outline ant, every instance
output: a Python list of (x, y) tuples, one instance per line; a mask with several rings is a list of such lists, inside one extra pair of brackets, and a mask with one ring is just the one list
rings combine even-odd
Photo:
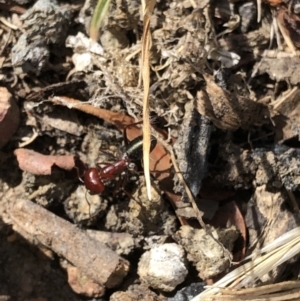
[[(101, 194), (105, 189), (105, 182), (115, 179), (119, 175), (126, 169), (128, 169), (132, 161), (142, 160), (142, 155), (143, 137), (139, 136), (134, 139), (128, 144), (124, 153), (120, 160), (119, 160), (114, 163), (97, 163), (95, 167), (89, 168), (85, 170), (83, 178), (83, 182), (86, 188), (90, 194)], [(156, 147), (157, 141), (152, 135), (151, 140), (150, 152)], [(106, 165), (102, 168), (101, 165)]]

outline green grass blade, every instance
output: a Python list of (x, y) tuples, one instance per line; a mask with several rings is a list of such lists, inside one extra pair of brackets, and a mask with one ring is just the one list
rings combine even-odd
[(95, 9), (92, 19), (90, 29), (90, 37), (94, 40), (96, 41), (98, 39), (99, 31), (102, 22), (108, 10), (111, 0), (99, 0)]

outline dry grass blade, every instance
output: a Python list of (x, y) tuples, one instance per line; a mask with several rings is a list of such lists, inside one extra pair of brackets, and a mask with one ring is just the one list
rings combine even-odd
[[(221, 297), (222, 288), (238, 289), (250, 284), (254, 284), (256, 280), (260, 278), (274, 268), (298, 254), (300, 251), (300, 227), (297, 227), (281, 236), (261, 250), (261, 254), (253, 254), (244, 259), (246, 260), (253, 259), (229, 273), (213, 285), (191, 300), (194, 301), (212, 300), (216, 296)], [(285, 299), (277, 299), (281, 301)]]
[(263, 1), (260, 0), (255, 1), (257, 2), (257, 22), (258, 24), (261, 20), (261, 7), (262, 3), (261, 2)]
[(99, 0), (95, 9), (92, 19), (90, 29), (90, 37), (94, 40), (96, 41), (98, 38), (99, 30), (101, 26), (101, 24), (106, 14), (111, 0)]
[(146, 2), (143, 2), (143, 12), (144, 20), (143, 18), (144, 25), (142, 41), (142, 73), (144, 90), (143, 109), (143, 154), (144, 172), (148, 197), (151, 201), (151, 193), (150, 166), (150, 159), (149, 159), (151, 140), (150, 120), (149, 115), (149, 97), (150, 77), (149, 54), (149, 50), (151, 42), (150, 25), (150, 18), (152, 14), (156, 0), (150, 0)]
[[(286, 282), (266, 285), (259, 287), (244, 289), (236, 291), (233, 291), (229, 289), (221, 289), (222, 295), (221, 299), (224, 301), (226, 300), (231, 301), (243, 301), (247, 300), (256, 301), (283, 301), (287, 300), (292, 301), (299, 301), (300, 294), (299, 289), (299, 281), (288, 281)], [(214, 296), (208, 299), (211, 301), (216, 301), (220, 300), (220, 296)]]

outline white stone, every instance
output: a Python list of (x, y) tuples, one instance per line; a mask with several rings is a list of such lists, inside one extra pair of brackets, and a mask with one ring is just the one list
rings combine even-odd
[(183, 282), (188, 272), (186, 266), (185, 254), (184, 249), (180, 246), (174, 243), (168, 243), (152, 248), (151, 250), (144, 253), (141, 258), (138, 267), (138, 273), (143, 281), (147, 282), (152, 288), (164, 291), (169, 292), (175, 289), (177, 285)]

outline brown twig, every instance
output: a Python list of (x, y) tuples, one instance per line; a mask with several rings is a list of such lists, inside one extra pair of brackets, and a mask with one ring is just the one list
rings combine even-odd
[(121, 283), (123, 279), (126, 275), (129, 269), (129, 263), (107, 247), (102, 243), (93, 239), (87, 234), (74, 225), (58, 217), (52, 213), (28, 200), (18, 200), (14, 201), (10, 200), (7, 207), (7, 211), (13, 223), (15, 230), (21, 234), (25, 233), (33, 237), (41, 244), (51, 249), (60, 256), (66, 259), (81, 270), (85, 274), (96, 282), (110, 288), (114, 287)]
[(112, 112), (104, 109), (98, 108), (95, 107), (90, 104), (86, 103), (82, 103), (82, 102), (76, 99), (68, 97), (61, 96), (57, 96), (55, 97), (49, 98), (50, 101), (57, 105), (61, 105), (65, 106), (69, 108), (74, 108), (97, 117), (103, 119), (108, 122), (120, 129), (123, 130), (124, 126), (128, 126), (134, 123), (135, 121), (132, 117), (116, 112)]

